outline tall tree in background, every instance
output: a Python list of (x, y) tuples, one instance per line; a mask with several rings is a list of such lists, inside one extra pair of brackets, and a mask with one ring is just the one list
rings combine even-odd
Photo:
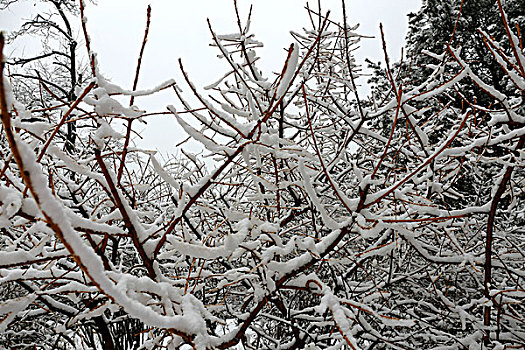
[[(20, 46), (29, 48), (30, 53), (22, 52), (23, 56), (13, 56), (6, 62), (14, 83), (13, 88), (18, 98), (26, 105), (43, 111), (40, 115), (36, 116), (36, 120), (61, 118), (60, 108), (49, 113), (48, 107), (58, 100), (65, 105), (73, 103), (77, 97), (77, 91), (85, 82), (87, 75), (87, 60), (80, 53), (78, 20), (79, 10), (77, 2), (73, 0), (43, 0), (33, 4), (40, 9), (33, 18), (24, 21), (19, 29), (11, 33), (6, 41), (15, 47)], [(75, 120), (76, 111), (68, 117), (64, 125), (64, 130), (60, 130), (58, 137), (63, 139), (65, 149), (70, 153), (74, 153), (76, 138), (76, 125)], [(0, 3), (0, 9), (7, 9), (11, 6), (17, 6), (20, 1), (12, 0), (5, 0)]]
[[(448, 44), (459, 49), (471, 69), (488, 83), (500, 90), (504, 90), (511, 93), (514, 89), (508, 84), (512, 84), (493, 56), (489, 52), (480, 30), (490, 33), (491, 37), (500, 44), (503, 49), (509, 49), (509, 45), (506, 39), (506, 32), (501, 22), (501, 15), (496, 0), (423, 0), (420, 10), (408, 15), (409, 23), (409, 29), (407, 34), (403, 60), (392, 64), (393, 74), (398, 75), (405, 86), (417, 86), (424, 82), (433, 71), (437, 60), (425, 53), (445, 52)], [(520, 37), (525, 26), (525, 7), (522, 0), (508, 0), (501, 3), (507, 16), (510, 29), (517, 30)], [(374, 86), (376, 97), (384, 96), (390, 92), (390, 84), (387, 80), (380, 63), (368, 62), (374, 73), (370, 81)], [(477, 103), (484, 106), (491, 103), (491, 98), (481, 89), (471, 82), (465, 82), (461, 92), (471, 99), (475, 98)], [(458, 95), (454, 94), (449, 96), (457, 104), (461, 104), (461, 99)]]
[[(86, 48), (81, 30), (79, 1), (74, 0), (38, 0), (33, 5), (37, 10), (32, 18), (24, 19), (18, 29), (10, 33), (5, 42), (15, 48), (27, 48), (18, 51), (3, 63), (8, 72), (14, 95), (24, 107), (33, 111), (32, 113), (19, 113), (19, 125), (37, 137), (42, 137), (42, 126), (50, 124), (56, 125), (53, 134), (54, 143), (71, 155), (79, 157), (86, 150), (77, 147), (77, 117), (85, 112), (75, 102), (81, 93), (81, 89), (91, 77), (88, 57), (82, 50)], [(94, 347), (99, 344), (105, 349), (131, 349), (140, 345), (138, 340), (143, 329), (141, 322), (124, 318), (119, 322), (106, 323), (103, 317), (97, 316), (86, 322), (77, 322), (78, 332), (83, 342), (89, 346)], [(23, 321), (13, 325), (9, 335), (15, 343), (20, 340), (19, 345), (28, 342), (40, 343), (47, 333), (55, 334), (42, 326), (32, 332), (23, 331), (34, 328)], [(52, 325), (74, 315), (73, 309), (53, 303), (48, 303), (48, 299), (41, 296), (40, 300), (54, 313), (51, 317), (41, 319), (42, 324)], [(35, 285), (30, 281), (18, 281), (14, 283), (5, 283), (0, 290), (0, 295), (17, 295), (24, 291), (34, 291)], [(82, 199), (71, 186), (65, 186), (60, 196), (72, 201), (74, 210), (80, 213), (84, 218), (89, 217), (82, 204)], [(0, 10), (8, 10), (12, 7), (28, 5), (18, 0), (1, 0)], [(79, 180), (74, 172), (64, 174), (74, 183)], [(74, 341), (63, 334), (60, 338), (74, 346)], [(87, 307), (91, 307), (90, 301), (80, 300)], [(78, 107), (70, 108), (73, 104)]]
[[(407, 36), (407, 56), (405, 64), (410, 65), (406, 70), (407, 83), (416, 86), (434, 70), (426, 65), (437, 63), (424, 52), (444, 52), (448, 44), (460, 49), (463, 56), (471, 69), (485, 81), (499, 90), (509, 91), (513, 90), (507, 86), (510, 82), (492, 55), (488, 53), (487, 47), (480, 30), (489, 32), (493, 39), (505, 49), (509, 48), (506, 33), (502, 23), (501, 14), (495, 0), (423, 0), (421, 9), (416, 13), (409, 14), (409, 30)], [(508, 18), (509, 25), (513, 30), (525, 28), (525, 6), (522, 0), (508, 0), (501, 3)], [(470, 98), (475, 96), (478, 104), (487, 106), (491, 100), (483, 91), (473, 83), (469, 83), (462, 88), (462, 92)]]
[[(461, 72), (453, 56), (448, 51), (449, 46), (458, 49), (468, 68), (487, 84), (502, 92), (509, 98), (518, 98), (522, 92), (515, 85), (508, 73), (497, 60), (492, 51), (510, 52), (511, 48), (501, 11), (505, 11), (509, 29), (515, 32), (520, 41), (519, 45), (523, 45), (523, 28), (525, 28), (525, 7), (522, 0), (513, 0), (501, 1), (501, 10), (497, 0), (423, 0), (420, 10), (408, 15), (409, 25), (403, 57), (400, 62), (391, 62), (388, 74), (383, 64), (368, 62), (373, 74), (369, 82), (372, 86), (373, 102), (379, 107), (395, 95), (389, 76), (395, 77), (401, 87), (405, 89), (415, 89), (423, 93), (428, 84), (427, 80), (434, 80), (434, 84), (442, 84)], [(447, 134), (454, 123), (456, 116), (447, 106), (453, 106), (464, 110), (469, 107), (489, 108), (495, 104), (501, 109), (501, 103), (476, 82), (470, 79), (463, 79), (455, 85), (455, 89), (441, 95), (434, 105), (428, 106), (440, 121), (434, 126), (437, 133)], [(483, 201), (483, 192), (479, 189), (493, 180), (489, 170), (477, 177), (468, 169), (464, 169), (455, 187), (461, 196), (450, 196), (446, 201), (451, 205), (455, 205), (457, 200), (463, 204)], [(388, 136), (393, 121), (383, 118), (378, 118), (371, 122), (378, 126), (384, 136)], [(492, 48), (488, 43), (489, 38), (499, 45), (497, 49)], [(442, 65), (442, 72), (438, 75), (433, 74), (438, 65)], [(430, 136), (430, 142), (436, 142), (436, 136)], [(495, 154), (502, 154), (500, 149), (494, 149)]]

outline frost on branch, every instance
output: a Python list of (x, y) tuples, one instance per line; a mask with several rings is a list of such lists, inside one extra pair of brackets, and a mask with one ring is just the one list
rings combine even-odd
[[(515, 88), (500, 91), (473, 71), (457, 47), (429, 54), (436, 59), (432, 74), (416, 86), (403, 83), (389, 66), (385, 78), (389, 85), (388, 99), (369, 102), (361, 99), (356, 86), (360, 71), (351, 55), (360, 38), (344, 17), (339, 24), (327, 12), (308, 9), (314, 27), (293, 36), (276, 75), (268, 75), (257, 67), (259, 43), (237, 10), (237, 33), (222, 35), (210, 28), (213, 45), (230, 69), (204, 90), (194, 85), (182, 59), (179, 64), (185, 81), (166, 80), (153, 89), (123, 89), (103, 78), (94, 59), (91, 79), (78, 89), (78, 97), (64, 105), (53, 103), (43, 110), (27, 108), (14, 97), (5, 74), (0, 91), (2, 114), (0, 216), (1, 343), (11, 345), (74, 348), (80, 343), (92, 348), (119, 348), (123, 338), (127, 348), (177, 348), (184, 344), (200, 349), (242, 346), (255, 349), (296, 348), (424, 348), (447, 349), (516, 346), (524, 342), (523, 235), (523, 148), (525, 141), (523, 88), (525, 81), (523, 52), (516, 35), (504, 19), (508, 41), (504, 46), (482, 31), (488, 53), (497, 61)], [(134, 106), (134, 98), (154, 93), (172, 87), (176, 99), (167, 109), (190, 138), (204, 146), (201, 156), (181, 150), (181, 156), (162, 161), (158, 155), (133, 145), (133, 128), (150, 114)], [(481, 106), (461, 93), (466, 81), (474, 83), (493, 99), (490, 106)], [(68, 146), (62, 130), (71, 122), (76, 123), (75, 147)], [(463, 104), (449, 103), (451, 95), (463, 97)], [(121, 98), (131, 98), (127, 107)], [(38, 124), (25, 121), (36, 117)]]

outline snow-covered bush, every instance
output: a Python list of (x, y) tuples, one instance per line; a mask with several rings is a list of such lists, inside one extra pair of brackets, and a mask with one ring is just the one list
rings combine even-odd
[[(57, 100), (42, 109), (31, 109), (18, 102), (5, 71), (0, 90), (3, 130), (1, 142), (0, 344), (7, 347), (79, 348), (177, 348), (185, 343), (197, 349), (242, 346), (255, 349), (388, 348), (423, 349), (505, 348), (525, 343), (523, 268), (525, 262), (523, 173), (525, 60), (518, 36), (501, 15), (510, 50), (502, 47), (483, 31), (488, 55), (492, 55), (513, 85), (511, 98), (474, 74), (458, 49), (449, 46), (444, 53), (427, 53), (435, 58), (432, 72), (420, 85), (407, 89), (387, 70), (392, 99), (370, 103), (361, 100), (356, 87), (358, 72), (351, 54), (360, 39), (344, 18), (339, 24), (327, 14), (312, 10), (312, 29), (294, 34), (279, 76), (268, 78), (257, 67), (257, 48), (261, 46), (249, 29), (250, 19), (233, 34), (219, 35), (211, 29), (213, 44), (231, 68), (218, 81), (202, 89), (194, 86), (180, 61), (186, 82), (168, 80), (149, 90), (127, 90), (114, 85), (100, 74), (92, 52), (92, 78), (76, 89), (74, 102)], [(171, 87), (181, 103), (167, 107), (190, 138), (201, 143), (212, 164), (188, 152), (163, 164), (152, 152), (137, 148), (130, 142), (134, 125), (147, 113), (133, 106), (133, 97), (150, 94)], [(472, 81), (494, 99), (488, 108), (465, 98), (463, 107), (442, 103), (450, 92), (461, 94), (461, 81)], [(75, 123), (75, 139), (61, 137), (68, 123)], [(130, 97), (130, 107), (123, 106), (115, 97)], [(188, 103), (187, 93), (199, 100), (199, 106)], [(387, 126), (373, 122), (378, 119), (390, 121)]]

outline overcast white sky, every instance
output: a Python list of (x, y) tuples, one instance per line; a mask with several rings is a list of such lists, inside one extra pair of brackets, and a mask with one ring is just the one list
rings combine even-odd
[[(237, 29), (232, 0), (200, 0), (196, 1), (166, 0), (100, 0), (97, 6), (90, 6), (88, 12), (89, 22), (88, 26), (95, 50), (100, 54), (100, 62), (105, 71), (110, 72), (115, 79), (128, 78), (124, 83), (131, 83), (137, 56), (142, 37), (145, 19), (145, 10), (148, 3), (152, 5), (152, 24), (145, 59), (145, 67), (151, 68), (154, 76), (165, 77), (175, 70), (174, 64), (179, 57), (183, 58), (189, 70), (196, 79), (213, 80), (219, 72), (202, 68), (218, 62), (214, 57), (216, 50), (208, 47), (211, 39), (206, 22), (206, 17), (210, 19), (215, 31), (219, 33), (230, 33)], [(286, 55), (282, 48), (287, 48), (292, 41), (289, 30), (299, 31), (309, 23), (303, 0), (238, 0), (242, 15), (247, 16), (250, 3), (254, 6), (252, 29), (258, 39), (264, 43), (265, 47), (260, 53), (264, 68), (279, 71)], [(349, 20), (351, 24), (361, 23), (358, 32), (366, 35), (377, 36), (379, 32), (379, 22), (383, 22), (388, 42), (393, 56), (397, 56), (402, 45), (406, 31), (406, 14), (419, 8), (420, 0), (347, 0)], [(361, 55), (382, 60), (381, 44), (379, 40), (367, 39), (362, 44)], [(332, 9), (331, 17), (335, 20), (341, 19), (340, 0), (322, 0), (324, 10)], [(310, 1), (312, 6), (316, 6), (317, 1)]]
[[(237, 25), (232, 0), (98, 0), (98, 5), (88, 4), (88, 30), (91, 37), (93, 50), (98, 54), (101, 71), (114, 82), (128, 89), (132, 86), (138, 53), (144, 32), (146, 8), (149, 3), (152, 7), (152, 21), (138, 88), (148, 88), (170, 78), (176, 78), (184, 88), (178, 69), (177, 59), (181, 57), (189, 74), (197, 86), (203, 86), (214, 81), (224, 73), (222, 64), (216, 57), (216, 49), (208, 47), (211, 39), (206, 22), (208, 17), (217, 33), (224, 34), (235, 32)], [(265, 47), (257, 52), (262, 61), (260, 66), (267, 75), (280, 70), (287, 54), (282, 48), (287, 48), (292, 41), (290, 30), (301, 32), (303, 27), (309, 27), (309, 21), (304, 6), (305, 0), (238, 0), (242, 17), (246, 18), (250, 4), (253, 4), (252, 31), (258, 40), (263, 42)], [(407, 13), (418, 10), (422, 0), (346, 0), (350, 25), (360, 23), (357, 33), (376, 37), (376, 39), (364, 39), (357, 53), (358, 60), (362, 62), (365, 56), (375, 61), (383, 60), (383, 56), (379, 34), (379, 22), (383, 23), (390, 57), (398, 60), (407, 30)], [(148, 126), (143, 133), (145, 139), (144, 146), (170, 152), (175, 151), (174, 145), (181, 139), (180, 131), (173, 118), (156, 117), (148, 121)], [(19, 23), (18, 19), (31, 17), (36, 0), (21, 0), (19, 5), (7, 11), (0, 11), (0, 29), (11, 30)], [(176, 102), (172, 92), (167, 91), (154, 99), (136, 99), (138, 107), (154, 111), (164, 111), (166, 105)], [(332, 9), (331, 18), (335, 20), (341, 19), (341, 0), (321, 0), (324, 11)], [(317, 0), (309, 1), (312, 7), (317, 7)], [(366, 78), (360, 82), (366, 85)]]

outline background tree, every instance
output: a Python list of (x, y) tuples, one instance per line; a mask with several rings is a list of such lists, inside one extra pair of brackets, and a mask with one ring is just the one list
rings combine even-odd
[[(473, 1), (469, 0), (450, 0), (444, 1), (424, 0), (421, 9), (416, 13), (409, 14), (409, 28), (407, 36), (407, 57), (405, 61), (406, 79), (405, 84), (416, 86), (422, 83), (433, 70), (431, 64), (435, 64), (435, 59), (424, 54), (426, 52), (443, 52), (448, 44), (460, 48), (465, 60), (478, 76), (495, 88), (511, 93), (514, 89), (509, 86), (510, 82), (504, 71), (500, 67), (493, 55), (487, 55), (487, 47), (480, 30), (488, 32), (494, 40), (508, 50), (509, 46), (506, 32), (501, 23), (501, 14), (496, 1), (492, 0)], [(510, 28), (520, 31), (525, 25), (525, 8), (521, 1), (514, 0), (502, 1), (502, 6), (508, 18)], [(471, 99), (476, 98), (476, 103), (485, 106), (492, 102), (491, 97), (473, 83), (467, 82), (460, 91)], [(456, 103), (460, 103), (461, 99), (456, 96)]]
[[(24, 22), (19, 30), (10, 34), (8, 41), (15, 45), (19, 42), (27, 44), (28, 47), (34, 47), (32, 56), (26, 57), (14, 57), (7, 62), (13, 82), (13, 88), (16, 96), (28, 106), (45, 110), (39, 117), (46, 119), (60, 117), (59, 113), (49, 113), (48, 106), (57, 101), (61, 101), (65, 104), (69, 104), (75, 101), (77, 97), (77, 91), (88, 77), (86, 73), (87, 69), (86, 61), (78, 52), (78, 24), (74, 22), (78, 17), (78, 6), (75, 1), (67, 0), (38, 1), (38, 6), (42, 8), (33, 18)], [(63, 135), (65, 147), (70, 153), (74, 151), (76, 138), (76, 123), (67, 121)], [(0, 5), (0, 9), (6, 9), (15, 4), (17, 1), (5, 1)], [(74, 121), (75, 113), (69, 117)]]
[[(6, 40), (15, 47), (19, 46), (28, 47), (30, 53), (24, 52), (27, 56), (20, 57), (14, 56), (5, 62), (14, 94), (17, 100), (23, 103), (25, 108), (31, 109), (31, 113), (20, 113), (20, 123), (36, 137), (40, 137), (43, 125), (56, 125), (52, 132), (54, 143), (70, 154), (82, 154), (83, 150), (76, 147), (77, 135), (77, 119), (86, 112), (78, 106), (77, 95), (81, 87), (85, 87), (90, 77), (88, 60), (81, 50), (85, 46), (84, 40), (80, 35), (80, 8), (78, 2), (67, 0), (43, 0), (34, 4), (39, 10), (33, 18), (24, 21), (19, 29), (11, 33)], [(140, 334), (143, 330), (141, 323), (134, 320), (114, 322), (108, 326), (103, 318), (99, 316), (85, 322), (79, 322), (77, 326), (82, 340), (89, 346), (94, 347), (99, 344), (108, 349), (131, 348), (140, 346)], [(48, 330), (43, 326), (33, 334), (18, 331), (27, 328), (27, 323), (20, 322), (17, 329), (9, 333), (12, 342), (22, 344), (30, 341), (38, 343), (47, 337)], [(66, 317), (73, 317), (71, 308), (58, 308), (51, 305), (46, 305), (55, 313), (48, 321), (43, 317), (42, 324), (52, 324)], [(88, 217), (81, 204), (82, 198), (68, 186), (61, 194), (62, 198), (71, 200), (75, 205), (75, 210), (80, 211), (83, 217)], [(16, 285), (7, 283), (6, 288), (10, 288), (31, 290), (35, 288), (31, 283), (17, 280)], [(19, 1), (2, 1), (0, 9), (6, 10), (11, 6), (17, 6)], [(63, 334), (57, 340), (67, 340), (71, 345), (76, 341)], [(72, 182), (76, 182), (76, 174), (72, 172), (65, 172)], [(86, 307), (92, 306), (88, 301), (82, 300)], [(119, 339), (116, 343), (112, 338)]]

